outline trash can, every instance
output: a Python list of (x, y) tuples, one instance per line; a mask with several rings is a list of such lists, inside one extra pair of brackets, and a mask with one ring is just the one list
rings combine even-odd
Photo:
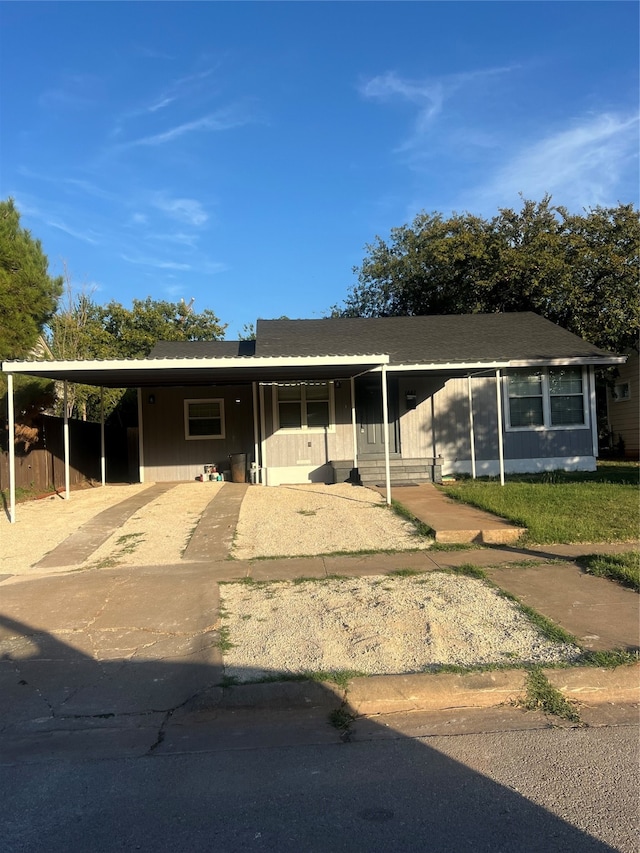
[(246, 483), (247, 454), (246, 453), (229, 454), (232, 483)]

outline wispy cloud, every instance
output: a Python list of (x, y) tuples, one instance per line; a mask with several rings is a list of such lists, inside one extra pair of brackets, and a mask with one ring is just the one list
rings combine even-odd
[(209, 218), (202, 204), (195, 199), (187, 198), (169, 198), (164, 195), (158, 194), (153, 198), (152, 203), (157, 209), (167, 214), (172, 218), (189, 224), (195, 226), (201, 226), (205, 224)]
[(519, 150), (483, 185), (477, 188), (470, 196), (477, 203), (502, 205), (511, 204), (521, 192), (525, 197), (537, 199), (549, 192), (562, 204), (579, 207), (614, 204), (618, 201), (634, 201), (638, 194), (637, 177), (639, 115), (602, 114), (589, 116), (567, 128), (558, 130)]
[(190, 271), (193, 267), (189, 264), (142, 256), (133, 256), (122, 254), (119, 256), (125, 261), (137, 265), (148, 266), (160, 269), (183, 271)]
[(98, 245), (100, 242), (96, 233), (92, 231), (89, 232), (81, 231), (70, 226), (64, 222), (58, 219), (45, 218), (46, 224), (84, 242), (94, 245)]
[(122, 143), (116, 146), (117, 150), (124, 150), (140, 146), (158, 146), (175, 140), (188, 134), (201, 131), (224, 131), (245, 125), (251, 121), (249, 117), (233, 109), (222, 109), (189, 122), (182, 123), (161, 132)]
[(54, 86), (42, 92), (38, 99), (38, 104), (42, 107), (49, 109), (59, 109), (63, 108), (74, 109), (81, 109), (86, 108), (98, 102), (102, 86), (101, 80), (93, 75), (79, 74), (72, 75), (68, 74), (61, 77), (59, 85)]
[(469, 88), (493, 77), (500, 77), (514, 70), (514, 66), (480, 69), (480, 70), (417, 80), (406, 79), (392, 71), (379, 75), (361, 83), (359, 90), (364, 98), (390, 102), (400, 100), (414, 105), (416, 112), (410, 134), (399, 146), (399, 151), (408, 151), (420, 145), (438, 117), (443, 113), (445, 105), (458, 91)]

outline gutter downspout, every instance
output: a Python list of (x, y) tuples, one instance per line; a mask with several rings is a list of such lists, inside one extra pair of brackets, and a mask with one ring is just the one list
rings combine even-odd
[(70, 499), (70, 459), (69, 436), (68, 398), (68, 382), (65, 378), (63, 388), (63, 405), (64, 409), (63, 432), (64, 454), (65, 497), (65, 501)]
[(500, 369), (496, 369), (496, 389), (497, 411), (498, 441), (500, 480), (501, 485), (504, 486), (505, 482), (504, 461), (503, 435), (502, 426), (502, 408), (501, 385), (501, 374)]
[(13, 374), (7, 373), (8, 389), (7, 397), (8, 407), (8, 425), (9, 429), (8, 434), (9, 470), (9, 520), (12, 525), (16, 520), (15, 505), (15, 493), (16, 487), (15, 464), (15, 420)]
[(382, 364), (382, 393), (383, 415), (383, 430), (385, 461), (385, 473), (386, 501), (387, 505), (391, 505), (390, 465), (389, 450), (389, 430), (388, 407), (387, 370), (386, 364)]

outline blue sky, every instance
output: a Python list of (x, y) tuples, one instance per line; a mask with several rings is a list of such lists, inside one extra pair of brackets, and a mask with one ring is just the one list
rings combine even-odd
[(195, 300), (194, 309), (211, 308), (228, 327), (227, 339), (258, 317), (320, 317), (344, 298), (370, 241), (411, 220), (420, 210), (494, 215), (500, 207), (519, 207), (519, 193), (537, 200), (549, 191), (555, 202), (577, 212), (586, 207), (638, 201), (638, 4), (631, 2), (478, 2), (254, 2), (1, 3), (1, 198), (15, 197), (25, 226), (42, 241), (54, 273), (66, 265), (76, 288), (89, 288), (98, 302), (143, 298)]

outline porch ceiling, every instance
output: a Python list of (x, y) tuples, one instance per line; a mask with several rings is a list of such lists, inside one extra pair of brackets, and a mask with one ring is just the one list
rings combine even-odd
[(120, 388), (250, 383), (254, 381), (268, 383), (298, 380), (346, 380), (388, 363), (388, 355), (281, 358), (157, 359), (98, 361), (36, 362), (4, 362), (1, 369), (6, 373), (30, 375), (96, 386)]

